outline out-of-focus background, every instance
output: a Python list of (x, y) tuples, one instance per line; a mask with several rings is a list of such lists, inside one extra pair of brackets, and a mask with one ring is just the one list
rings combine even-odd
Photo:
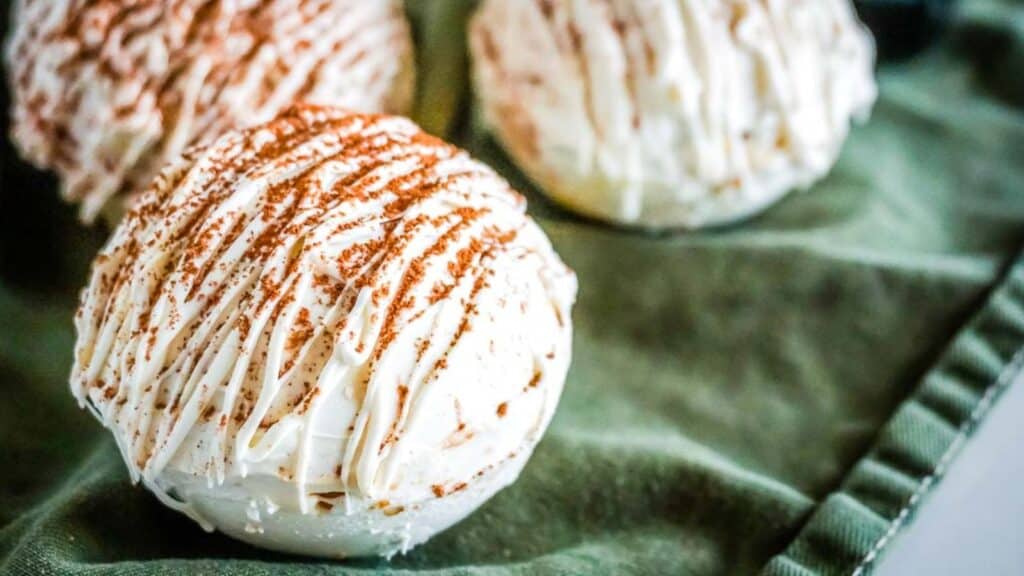
[[(67, 410), (67, 388), (55, 386), (66, 379), (71, 364), (73, 340), (71, 323), (78, 292), (85, 281), (91, 260), (108, 234), (102, 227), (86, 228), (77, 223), (76, 209), (60, 201), (55, 177), (21, 162), (9, 139), (9, 96), (5, 75), (0, 94), (0, 268), (0, 433), (6, 449), (0, 457), (7, 465), (0, 474), (6, 476), (5, 489), (0, 490), (0, 526), (5, 526), (48, 485), (26, 471), (36, 470), (44, 477), (58, 477), (74, 465), (71, 456), (101, 433), (85, 412)], [(57, 440), (46, 431), (56, 414), (79, 433)], [(0, 36), (6, 38), (11, 9), (5, 0), (0, 11)], [(30, 386), (43, 381), (54, 385)]]
[[(91, 228), (77, 224), (75, 209), (59, 201), (55, 176), (38, 171), (20, 161), (9, 139), (9, 98), (6, 82), (0, 92), (0, 133), (4, 134), (0, 142), (0, 289), (5, 298), (14, 290), (33, 298), (59, 305), (73, 297), (84, 281), (90, 259), (102, 244), (107, 232), (102, 222)], [(859, 0), (858, 5), (862, 18), (874, 31), (881, 57), (887, 61), (906, 60), (936, 39), (954, 4), (954, 0)], [(5, 37), (11, 10), (7, 5), (0, 15), (0, 33)]]

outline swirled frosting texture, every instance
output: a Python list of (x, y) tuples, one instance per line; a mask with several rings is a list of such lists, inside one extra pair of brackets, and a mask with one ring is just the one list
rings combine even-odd
[(520, 166), (554, 198), (573, 209), (601, 219), (643, 226), (701, 226), (736, 219), (760, 210), (793, 188), (806, 187), (830, 170), (847, 135), (851, 118), (865, 118), (877, 94), (873, 76), (874, 46), (847, 0), (484, 0), (470, 29), (476, 89), (486, 120)]
[(569, 362), (575, 275), (562, 264), (539, 227), (524, 213), (525, 201), (491, 170), (401, 118), (353, 114), (329, 108), (298, 107), (262, 127), (227, 134), (208, 147), (192, 149), (160, 175), (119, 227), (96, 261), (76, 319), (78, 338), (71, 382), (73, 393), (112, 431), (133, 475), (170, 503), (234, 535), (272, 548), (337, 556), (391, 552), (408, 548), (462, 517), (515, 477), (555, 411)]
[(412, 86), (411, 40), (399, 0), (17, 0), (12, 35), (6, 56), (13, 96), (12, 137), (25, 157), (40, 167), (54, 169), (61, 175), (64, 197), (80, 204), (82, 218), (90, 222), (113, 196), (145, 189), (157, 172), (190, 144), (211, 139), (230, 128), (248, 126), (268, 120), (296, 101), (344, 106), (369, 112), (404, 112), (410, 105)]

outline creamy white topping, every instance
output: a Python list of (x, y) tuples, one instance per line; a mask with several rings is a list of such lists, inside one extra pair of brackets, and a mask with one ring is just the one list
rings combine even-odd
[(344, 106), (363, 111), (405, 112), (410, 106), (412, 87), (411, 39), (399, 0), (167, 0), (138, 2), (126, 0), (17, 0), (7, 59), (13, 95), (12, 138), (30, 162), (59, 172), (66, 199), (81, 203), (81, 217), (90, 222), (115, 194), (127, 195), (147, 187), (157, 172), (191, 143), (210, 140), (230, 128), (265, 122), (296, 101)]
[(357, 115), (329, 108), (299, 107), (260, 127), (224, 136), (208, 147), (193, 149), (163, 172), (123, 221), (95, 263), (76, 321), (78, 336), (71, 384), (74, 395), (112, 430), (132, 474), (172, 505), (178, 500), (195, 518), (265, 547), (327, 555), (384, 554), (406, 549), (464, 516), (515, 477), (554, 413), (569, 363), (575, 275), (560, 262), (542, 231), (525, 213), (525, 201), (491, 170), (398, 117)]
[(851, 118), (866, 118), (876, 96), (873, 43), (848, 0), (485, 0), (474, 18), (470, 31), (476, 89), (486, 119), (517, 163), (555, 199), (585, 214), (615, 222), (648, 226), (700, 226), (732, 220), (760, 210), (793, 188), (805, 188), (831, 170), (847, 135)]

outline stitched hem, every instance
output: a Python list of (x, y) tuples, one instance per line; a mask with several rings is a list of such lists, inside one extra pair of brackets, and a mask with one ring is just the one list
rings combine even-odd
[(916, 507), (921, 498), (928, 493), (937, 480), (943, 477), (948, 466), (978, 423), (988, 412), (999, 394), (1019, 375), (1024, 354), (1024, 346), (1018, 350), (997, 381), (986, 393), (972, 414), (969, 420), (962, 425), (956, 437), (943, 456), (932, 474), (924, 479), (895, 519), (891, 522), (888, 530), (875, 544), (855, 569), (851, 576), (861, 576), (872, 564), (879, 554), (893, 537), (903, 526)]
[(861, 576), (870, 571), (875, 560), (912, 515), (920, 501), (939, 480), (980, 421), (1024, 367), (1024, 255), (1019, 255), (991, 296), (925, 376), (916, 391), (901, 405), (882, 431), (872, 450), (849, 473), (839, 489), (825, 498), (793, 541), (764, 567), (762, 576), (808, 576), (822, 574), (849, 574)]

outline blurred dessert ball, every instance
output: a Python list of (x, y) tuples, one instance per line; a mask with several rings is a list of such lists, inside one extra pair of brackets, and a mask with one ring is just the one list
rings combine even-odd
[(193, 147), (158, 176), (117, 228), (95, 263), (76, 318), (77, 340), (71, 383), (73, 394), (113, 433), (130, 471), (167, 504), (234, 537), (274, 550), (334, 557), (392, 554), (407, 550), (463, 518), (517, 477), (555, 412), (569, 366), (576, 279), (553, 250), (544, 232), (525, 214), (526, 201), (490, 169), (399, 117), (355, 114), (332, 108), (301, 106), (262, 126), (227, 133), (206, 147)]
[(484, 0), (471, 22), (470, 38), (476, 94), (487, 124), (520, 167), (554, 200), (582, 214), (615, 223), (648, 228), (675, 227), (694, 228), (730, 222), (761, 211), (791, 190), (805, 188), (826, 175), (836, 161), (853, 120), (865, 120), (876, 97), (873, 42), (848, 0)]
[(104, 209), (117, 216), (126, 198), (148, 185), (159, 169), (193, 143), (208, 141), (232, 127), (253, 125), (270, 119), (296, 101), (346, 106), (357, 110), (402, 113), (410, 107), (413, 87), (413, 63), (410, 32), (399, 0), (17, 0), (6, 56), (12, 99), (12, 139), (29, 162), (58, 172), (66, 200), (80, 204), (80, 217), (89, 223)]

